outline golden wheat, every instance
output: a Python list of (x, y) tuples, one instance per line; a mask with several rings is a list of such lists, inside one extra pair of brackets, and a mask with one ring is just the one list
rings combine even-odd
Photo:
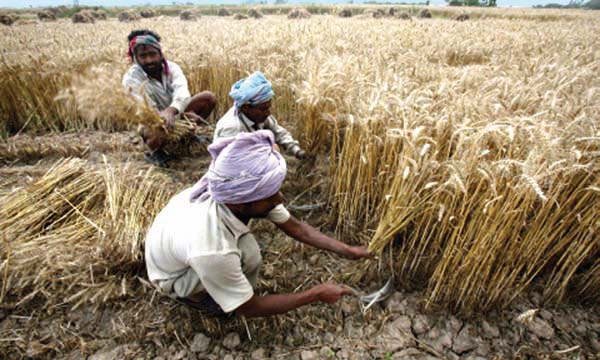
[[(136, 25), (115, 22), (80, 25), (64, 22), (1, 28), (0, 117), (4, 134), (90, 128), (117, 130), (128, 126), (138, 114), (121, 89), (118, 81), (128, 65), (123, 56), (127, 33), (134, 27), (150, 27), (162, 36), (167, 57), (181, 65), (194, 92), (209, 89), (219, 97), (218, 117), (232, 104), (227, 94), (232, 83), (251, 71), (261, 70), (273, 81), (276, 93), (274, 114), (285, 124), (293, 127), (306, 150), (329, 157), (328, 198), (338, 233), (377, 252), (386, 251), (393, 258), (392, 271), (405, 278), (423, 281), (430, 302), (466, 312), (508, 304), (540, 280), (546, 285), (545, 299), (559, 302), (570, 293), (596, 301), (600, 293), (599, 280), (598, 204), (600, 139), (600, 59), (598, 14), (590, 12), (483, 9), (470, 12), (470, 21), (460, 22), (444, 19), (345, 19), (334, 16), (313, 16), (302, 21), (289, 21), (282, 16), (265, 16), (259, 24), (209, 16), (198, 22), (180, 22), (176, 19), (142, 20)], [(73, 209), (47, 189), (59, 213), (77, 218), (85, 231), (94, 232), (92, 224), (77, 216), (76, 209), (83, 213), (91, 200), (81, 203), (80, 190), (73, 190)], [(22, 202), (23, 220), (41, 232), (40, 223), (56, 222), (56, 231), (69, 231), (69, 225), (51, 213), (35, 213)], [(453, 18), (459, 10), (431, 7), (433, 15)]]

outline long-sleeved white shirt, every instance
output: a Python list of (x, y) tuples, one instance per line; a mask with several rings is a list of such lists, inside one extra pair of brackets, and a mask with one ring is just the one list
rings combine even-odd
[(300, 149), (299, 142), (293, 138), (289, 131), (279, 125), (274, 117), (270, 115), (262, 124), (256, 124), (249, 119), (240, 111), (233, 106), (217, 123), (213, 138), (213, 142), (219, 139), (224, 138), (231, 137), (243, 132), (252, 132), (264, 129), (269, 130), (273, 132), (276, 143), (286, 151), (289, 155), (295, 155)]
[(145, 96), (150, 105), (161, 111), (168, 107), (173, 107), (177, 109), (180, 114), (184, 111), (191, 95), (188, 89), (188, 83), (180, 67), (174, 62), (167, 61), (169, 68), (169, 72), (168, 76), (163, 70), (160, 81), (148, 76), (145, 72), (142, 67), (137, 64), (132, 65), (125, 74), (122, 81), (123, 86), (138, 100), (143, 101)]

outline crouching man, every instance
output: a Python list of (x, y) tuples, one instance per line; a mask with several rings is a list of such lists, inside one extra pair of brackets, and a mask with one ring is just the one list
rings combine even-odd
[[(205, 120), (209, 117), (216, 105), (217, 101), (215, 95), (209, 91), (203, 91), (191, 97), (187, 81), (181, 69), (176, 63), (166, 60), (161, 47), (160, 36), (151, 30), (133, 30), (128, 36), (128, 55), (131, 59), (132, 65), (123, 77), (122, 84), (138, 101), (146, 101), (159, 112), (160, 117), (164, 120), (167, 129), (173, 129), (177, 120), (184, 116), (193, 121), (199, 126), (203, 126), (207, 124)], [(162, 128), (152, 129), (143, 126), (139, 131), (150, 152), (145, 154), (145, 160), (155, 165), (164, 166), (171, 158), (164, 150), (167, 140), (167, 134)], [(207, 141), (198, 137), (197, 141)]]
[(286, 164), (284, 158), (274, 148), (274, 134), (266, 129), (250, 133), (244, 133), (213, 143), (208, 149), (212, 157), (212, 162), (206, 174), (193, 186), (174, 196), (157, 217), (149, 230), (145, 245), (145, 258), (149, 278), (155, 286), (172, 297), (197, 308), (209, 311), (210, 304), (218, 304), (219, 309), (226, 313), (234, 312), (249, 317), (268, 316), (282, 313), (315, 302), (335, 303), (341, 296), (352, 293), (348, 289), (333, 283), (321, 284), (303, 292), (260, 296), (254, 293), (262, 260), (259, 246), (247, 226), (251, 218), (265, 218), (273, 222), (288, 235), (299, 241), (321, 249), (330, 251), (351, 259), (360, 259), (370, 256), (364, 247), (350, 246), (325, 235), (290, 215), (282, 204), (284, 199), (279, 191), (286, 174)]
[(231, 137), (243, 132), (254, 132), (260, 130), (268, 130), (272, 132), (274, 136), (276, 144), (290, 155), (294, 156), (299, 159), (304, 159), (308, 156), (300, 147), (299, 142), (293, 138), (289, 131), (280, 125), (271, 113), (271, 108), (274, 95), (271, 82), (267, 80), (263, 74), (257, 71), (248, 77), (238, 81), (232, 86), (229, 96), (234, 100), (234, 104), (229, 110), (217, 123), (213, 138), (213, 142), (224, 138)]

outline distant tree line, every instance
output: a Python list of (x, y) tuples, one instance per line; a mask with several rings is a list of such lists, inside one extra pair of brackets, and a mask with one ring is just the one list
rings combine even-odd
[(496, 7), (497, 5), (496, 0), (445, 0), (447, 1), (449, 6), (464, 6), (485, 7)]
[(559, 9), (580, 8), (587, 9), (600, 10), (600, 0), (590, 0), (586, 2), (582, 0), (570, 0), (569, 4), (563, 5), (556, 3), (551, 3), (544, 5), (535, 5), (534, 8), (555, 8)]
[(412, 2), (385, 1), (371, 0), (363, 2), (366, 4), (379, 5), (415, 5), (413, 6), (423, 5), (427, 6), (431, 4), (429, 0), (424, 0), (426, 1), (416, 3), (411, 1)]
[[(570, 0), (569, 4), (563, 5), (556, 3), (551, 3), (544, 5), (534, 5), (533, 8), (566, 8), (564, 9), (575, 8), (592, 9), (596, 10), (600, 9), (600, 0), (590, 0), (586, 2), (583, 0)], [(451, 6), (469, 6), (492, 7), (496, 7), (497, 5), (496, 0), (446, 0), (447, 4)]]

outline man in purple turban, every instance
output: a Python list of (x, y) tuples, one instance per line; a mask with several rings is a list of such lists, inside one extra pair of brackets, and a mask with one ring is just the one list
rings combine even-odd
[(288, 130), (278, 124), (277, 120), (272, 116), (270, 111), (274, 94), (271, 83), (267, 80), (262, 72), (257, 71), (247, 77), (236, 82), (232, 87), (229, 95), (234, 101), (234, 105), (217, 123), (213, 139), (213, 141), (233, 136), (243, 132), (252, 132), (264, 129), (271, 131), (274, 135), (276, 144), (290, 155), (303, 160), (307, 155), (301, 148), (298, 141), (294, 139)]
[(193, 307), (210, 312), (216, 307), (219, 313), (235, 313), (250, 317), (279, 314), (316, 301), (334, 303), (342, 296), (352, 292), (348, 289), (333, 283), (320, 284), (306, 291), (290, 294), (258, 295), (254, 292), (262, 259), (259, 246), (247, 226), (251, 218), (265, 218), (273, 222), (288, 235), (304, 243), (354, 259), (369, 257), (365, 247), (350, 246), (325, 235), (290, 215), (283, 206), (283, 198), (279, 190), (286, 174), (286, 163), (281, 154), (274, 149), (274, 137), (271, 131), (261, 130), (251, 133), (242, 133), (209, 146), (212, 162), (206, 174), (193, 186), (176, 195), (157, 216), (148, 233), (145, 244), (145, 258), (149, 279), (159, 290)]
[[(127, 53), (133, 64), (123, 77), (123, 85), (135, 97), (141, 101), (146, 101), (157, 110), (164, 120), (167, 129), (172, 129), (176, 121), (183, 114), (188, 118), (195, 121), (197, 125), (206, 125), (205, 121), (216, 106), (216, 96), (209, 91), (204, 91), (192, 96), (189, 91), (187, 81), (180, 67), (175, 63), (165, 59), (158, 34), (148, 30), (133, 30), (128, 37), (129, 44)], [(145, 155), (146, 160), (157, 165), (164, 165), (170, 159), (163, 149), (166, 141), (166, 134), (163, 129), (155, 129), (143, 128), (139, 130), (144, 141), (151, 151)]]

